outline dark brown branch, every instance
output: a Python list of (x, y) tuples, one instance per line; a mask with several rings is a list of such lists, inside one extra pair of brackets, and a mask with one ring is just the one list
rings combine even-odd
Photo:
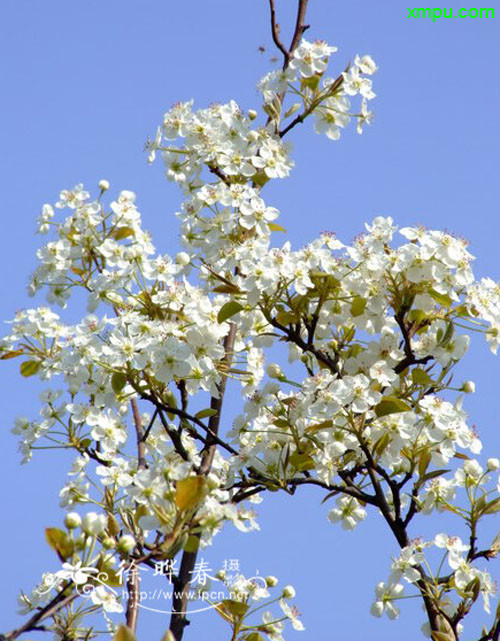
[(303, 352), (308, 352), (313, 354), (316, 358), (319, 361), (328, 367), (333, 373), (338, 373), (338, 368), (336, 360), (332, 359), (324, 352), (316, 348), (309, 342), (304, 341), (300, 335), (300, 331), (297, 329), (292, 329), (285, 326), (280, 323), (274, 318), (272, 318), (269, 314), (265, 314), (264, 310), (261, 310), (270, 324), (284, 333), (287, 337), (289, 341), (294, 343), (301, 348)]
[(496, 619), (493, 625), (487, 633), (479, 638), (478, 641), (499, 641), (500, 637), (500, 617), (496, 617)]
[(138, 569), (132, 566), (129, 570), (126, 583), (128, 596), (127, 600), (126, 615), (126, 625), (135, 633), (137, 628), (139, 604), (140, 604), (140, 597), (139, 574)]
[[(291, 42), (289, 49), (284, 45), (280, 38), (279, 31), (279, 25), (276, 20), (276, 14), (274, 0), (269, 0), (271, 19), (271, 32), (274, 43), (284, 57), (283, 70), (288, 67), (294, 51), (297, 48), (304, 33), (310, 27), (305, 22), (308, 0), (299, 0), (295, 27)], [(280, 100), (283, 101), (283, 96), (280, 96)]]
[[(140, 601), (139, 573), (136, 567), (132, 566), (127, 577), (127, 583), (126, 581), (128, 596), (126, 610), (126, 624), (135, 634), (138, 620), (138, 612)], [(136, 399), (132, 399), (131, 404), (134, 424), (136, 435), (138, 464), (137, 466), (138, 470), (146, 468), (146, 447), (143, 427), (138, 404)]]
[(146, 443), (151, 430), (158, 415), (158, 410), (156, 407), (155, 409), (152, 416), (147, 428), (144, 432), (142, 439), (143, 442)]
[(138, 404), (136, 399), (132, 399), (131, 404), (133, 416), (136, 435), (137, 445), (138, 469), (143, 469), (146, 465), (146, 449), (144, 439), (144, 433), (139, 409)]
[(65, 589), (58, 594), (46, 606), (37, 612), (24, 624), (20, 627), (3, 635), (3, 639), (6, 641), (12, 641), (16, 639), (23, 633), (39, 629), (38, 625), (41, 621), (54, 615), (61, 609), (72, 602), (78, 596), (76, 593), (64, 596)]
[(292, 129), (297, 125), (303, 123), (305, 119), (309, 116), (324, 99), (331, 95), (334, 95), (337, 90), (341, 87), (344, 81), (344, 76), (341, 74), (328, 89), (328, 93), (323, 93), (314, 100), (305, 111), (298, 115), (283, 129), (279, 132), (279, 136), (282, 138)]
[(395, 319), (401, 331), (403, 338), (403, 346), (405, 354), (405, 358), (394, 368), (395, 373), (398, 374), (404, 371), (408, 367), (415, 364), (425, 364), (431, 360), (433, 356), (429, 356), (419, 359), (417, 359), (414, 354), (411, 345), (411, 341), (415, 328), (406, 326), (405, 311), (401, 311), (395, 315)]
[(182, 438), (180, 434), (174, 429), (170, 427), (161, 409), (159, 409), (159, 413), (160, 419), (165, 430), (172, 441), (174, 446), (175, 450), (184, 461), (189, 462), (190, 458), (182, 442)]
[(321, 487), (331, 492), (335, 492), (345, 494), (363, 502), (379, 507), (379, 503), (377, 497), (366, 493), (356, 487), (350, 487), (325, 483), (318, 479), (314, 478), (306, 478), (302, 479), (292, 479), (287, 483), (293, 487), (304, 485), (313, 485)]
[[(155, 405), (158, 411), (162, 410), (168, 414), (169, 413), (175, 415), (200, 427), (219, 445), (225, 449), (225, 450), (234, 455), (238, 455), (238, 451), (226, 442), (221, 439), (212, 431), (209, 425), (204, 424), (201, 420), (196, 417), (191, 415), (184, 410), (166, 405), (159, 401), (154, 396), (147, 394), (143, 394), (142, 398), (151, 402)], [(206, 443), (206, 440), (194, 434), (195, 438), (200, 438)]]
[(302, 37), (304, 33), (309, 27), (309, 25), (305, 24), (305, 18), (307, 9), (308, 1), (310, 0), (299, 0), (299, 3), (296, 21), (295, 29), (289, 50), (289, 56), (291, 56), (299, 44)]
[(217, 176), (224, 183), (229, 186), (231, 182), (228, 176), (226, 176), (218, 166), (209, 163), (208, 167), (210, 172)]
[[(235, 323), (230, 323), (230, 329), (224, 340), (224, 356), (222, 360), (222, 369), (224, 373), (218, 387), (218, 397), (212, 397), (210, 407), (217, 412), (209, 420), (206, 443), (202, 453), (202, 459), (200, 467), (200, 474), (207, 475), (210, 471), (218, 441), (218, 433), (226, 388), (229, 368), (231, 364), (236, 336), (236, 327)], [(170, 622), (170, 629), (176, 641), (181, 641), (185, 628), (189, 623), (187, 616), (188, 599), (190, 587), (191, 575), (196, 562), (197, 551), (185, 551), (182, 556), (181, 564), (178, 576), (174, 580), (174, 596), (172, 606), (172, 614)]]
[(284, 63), (288, 63), (289, 57), (289, 52), (286, 48), (281, 41), (279, 37), (279, 26), (276, 21), (276, 15), (275, 11), (274, 0), (269, 0), (271, 17), (271, 25), (272, 37), (274, 42), (276, 46), (282, 53), (284, 57)]

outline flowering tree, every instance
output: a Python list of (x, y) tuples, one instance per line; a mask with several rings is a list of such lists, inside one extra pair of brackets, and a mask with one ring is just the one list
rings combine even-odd
[[(480, 597), (488, 614), (494, 585), (484, 563), (500, 552), (500, 539), (480, 541), (480, 521), (500, 511), (499, 460), (477, 461), (482, 446), (462, 410), (462, 394), (474, 392), (474, 383), (452, 384), (453, 369), (466, 352), (471, 331), (483, 333), (495, 353), (500, 342), (500, 288), (490, 279), (475, 281), (465, 241), (442, 232), (416, 228), (397, 229), (390, 218), (376, 218), (350, 246), (327, 233), (298, 251), (272, 245), (273, 232), (285, 231), (277, 223), (278, 211), (262, 199), (266, 182), (288, 176), (293, 166), (286, 140), (297, 125), (312, 117), (315, 131), (335, 140), (353, 119), (359, 132), (371, 121), (372, 77), (377, 68), (370, 55), (360, 56), (330, 78), (327, 67), (337, 48), (304, 38), (307, 0), (299, 0), (295, 30), (287, 47), (277, 24), (273, 0), (269, 0), (273, 41), (283, 57), (282, 67), (259, 80), (264, 112), (243, 112), (235, 102), (194, 111), (192, 102), (173, 105), (148, 147), (150, 162), (160, 152), (168, 178), (180, 187), (185, 198), (179, 213), (183, 250), (174, 257), (158, 254), (143, 228), (133, 192), (123, 191), (107, 205), (108, 182), (101, 181), (95, 199), (80, 185), (62, 192), (54, 208), (70, 210), (60, 222), (52, 205), (44, 205), (38, 223), (38, 233), (55, 235), (37, 254), (40, 264), (31, 278), (31, 294), (44, 288), (49, 306), (18, 312), (0, 346), (1, 359), (19, 358), (22, 377), (37, 376), (52, 386), (42, 393), (41, 419), (18, 418), (14, 428), (25, 463), (41, 442), (75, 452), (76, 458), (59, 498), (67, 511), (63, 528), (47, 527), (46, 539), (61, 561), (61, 569), (44, 574), (38, 586), (18, 599), (27, 622), (1, 637), (11, 641), (32, 630), (48, 629), (60, 640), (95, 638), (104, 621), (115, 641), (134, 640), (140, 606), (139, 569), (163, 566), (174, 588), (170, 623), (163, 640), (182, 640), (191, 600), (209, 600), (193, 579), (200, 547), (208, 546), (227, 521), (244, 532), (256, 528), (254, 505), (269, 491), (293, 494), (303, 485), (317, 485), (334, 504), (328, 519), (351, 531), (371, 512), (387, 524), (398, 548), (385, 581), (376, 585), (372, 614), (396, 619), (403, 594), (420, 596), (427, 617), (422, 630), (435, 641), (459, 640), (463, 621)], [(231, 641), (280, 640), (286, 622), (301, 630), (292, 587), (278, 588), (275, 576), (258, 581), (220, 571), (215, 578), (227, 591), (227, 597), (209, 604), (229, 624)], [(469, 531), (466, 542), (451, 533), (437, 533), (430, 541), (411, 537), (416, 517), (448, 511)], [(65, 323), (52, 308), (65, 307), (76, 289), (86, 298), (87, 315), (74, 324)], [(240, 387), (243, 411), (232, 420), (222, 415), (229, 377)], [(475, 636), (480, 641), (500, 639), (500, 613), (497, 609), (492, 622)], [(116, 588), (126, 586), (125, 600)]]

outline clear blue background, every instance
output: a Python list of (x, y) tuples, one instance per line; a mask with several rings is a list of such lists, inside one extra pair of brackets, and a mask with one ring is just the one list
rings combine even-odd
[[(37, 213), (44, 202), (55, 202), (59, 191), (81, 181), (93, 190), (100, 178), (109, 178), (114, 193), (124, 188), (136, 191), (145, 226), (152, 231), (158, 249), (173, 252), (178, 248), (178, 229), (174, 216), (181, 194), (162, 177), (161, 164), (149, 168), (142, 150), (147, 136), (153, 134), (165, 111), (176, 101), (194, 98), (198, 106), (235, 99), (244, 109), (259, 106), (255, 83), (268, 69), (271, 49), (267, 1), (70, 0), (3, 0), (0, 12), (1, 144), (0, 169), (2, 227), (0, 319), (10, 319), (18, 308), (32, 304), (24, 292), (41, 238), (33, 235)], [(308, 38), (320, 37), (340, 47), (335, 58), (338, 72), (356, 52), (372, 54), (381, 69), (375, 77), (376, 123), (359, 137), (351, 127), (336, 144), (314, 134), (309, 123), (294, 131), (296, 169), (290, 179), (266, 187), (266, 199), (282, 211), (280, 220), (293, 244), (298, 247), (324, 230), (333, 230), (346, 241), (363, 230), (363, 223), (379, 214), (392, 215), (400, 225), (419, 224), (451, 230), (470, 239), (477, 274), (500, 277), (499, 252), (498, 164), (500, 84), (498, 80), (500, 2), (488, 0), (498, 15), (493, 19), (408, 19), (406, 4), (394, 2), (311, 0), (308, 19), (312, 26)], [(261, 533), (240, 535), (228, 529), (204, 555), (215, 567), (223, 558), (239, 558), (245, 573), (272, 573), (295, 585), (307, 632), (288, 634), (289, 639), (420, 639), (421, 608), (412, 601), (403, 602), (403, 615), (397, 623), (374, 620), (368, 613), (375, 584), (387, 576), (390, 557), (397, 549), (375, 513), (351, 535), (326, 522), (327, 506), (319, 506), (320, 493), (304, 490), (291, 500), (277, 495), (266, 496), (260, 510)], [(57, 495), (68, 467), (58, 453), (41, 452), (29, 466), (19, 467), (15, 439), (9, 432), (16, 414), (37, 417), (39, 384), (19, 378), (17, 362), (9, 361), (0, 368), (2, 415), (1, 445), (2, 593), (0, 604), (0, 631), (10, 630), (17, 622), (15, 597), (20, 587), (30, 589), (45, 569), (57, 570), (57, 560), (44, 542), (43, 527), (61, 522)], [(478, 339), (474, 343), (463, 375), (477, 380), (478, 394), (466, 399), (472, 422), (477, 424), (489, 455), (499, 455), (498, 394), (500, 365)], [(215, 614), (194, 618), (186, 639), (230, 638), (216, 631)], [(158, 615), (150, 615), (141, 624), (140, 639), (160, 639), (167, 622)], [(276, 0), (284, 35), (289, 32), (296, 3), (291, 0)], [(413, 536), (442, 529), (431, 521), (413, 528)]]

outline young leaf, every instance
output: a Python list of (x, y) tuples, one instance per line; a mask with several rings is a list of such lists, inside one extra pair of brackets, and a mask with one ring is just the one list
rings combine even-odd
[(114, 231), (113, 236), (115, 240), (120, 240), (135, 235), (135, 230), (130, 227), (120, 227)]
[(217, 409), (207, 408), (202, 410), (201, 410), (195, 414), (195, 418), (200, 419), (201, 421), (201, 419), (213, 416), (217, 414)]
[(122, 372), (116, 372), (112, 375), (111, 382), (112, 388), (115, 394), (119, 394), (123, 389), (127, 383), (127, 375)]
[(442, 294), (433, 289), (429, 289), (428, 293), (437, 303), (444, 307), (450, 307), (452, 303), (452, 299), (447, 295), (446, 294)]
[(218, 313), (217, 320), (219, 324), (224, 322), (239, 312), (243, 309), (242, 305), (236, 301), (229, 301), (222, 306)]
[(215, 607), (216, 611), (226, 620), (232, 623), (236, 621), (241, 620), (245, 615), (248, 610), (249, 606), (243, 602), (227, 599), (226, 599), (219, 603)]
[(39, 370), (41, 366), (40, 361), (26, 361), (20, 365), (20, 372), (23, 377), (29, 377), (35, 375)]
[(411, 411), (411, 407), (407, 403), (400, 399), (396, 397), (390, 396), (385, 396), (374, 409), (376, 414), (379, 418), (390, 414), (402, 412)]
[(177, 483), (175, 495), (175, 502), (178, 508), (182, 511), (190, 509), (196, 506), (202, 497), (205, 486), (205, 478), (202, 476), (192, 476), (187, 478), (179, 480)]
[(50, 547), (55, 550), (58, 556), (62, 562), (67, 561), (72, 555), (74, 551), (74, 543), (66, 532), (57, 528), (46, 528), (45, 533), (46, 539)]
[(5, 360), (9, 359), (14, 358), (24, 353), (23, 350), (16, 350), (12, 351), (7, 351), (3, 353), (0, 357), (0, 360)]
[(351, 307), (351, 315), (355, 317), (362, 315), (365, 310), (367, 304), (367, 300), (357, 295), (352, 302)]
[(113, 641), (138, 641), (131, 629), (124, 625), (120, 625), (114, 637)]
[(411, 372), (412, 381), (417, 384), (422, 385), (430, 385), (435, 384), (433, 380), (426, 371), (420, 368), (414, 368)]

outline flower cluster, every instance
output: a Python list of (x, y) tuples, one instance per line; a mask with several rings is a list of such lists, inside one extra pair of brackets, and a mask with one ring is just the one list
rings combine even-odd
[[(286, 134), (312, 114), (316, 130), (335, 140), (353, 116), (360, 128), (373, 117), (366, 104), (374, 97), (371, 76), (377, 68), (370, 56), (355, 57), (353, 64), (335, 79), (325, 75), (334, 46), (302, 39), (281, 71), (271, 72), (258, 83), (264, 100), (262, 125), (257, 126), (257, 111), (244, 112), (235, 102), (194, 111), (192, 101), (175, 105), (166, 114), (154, 140), (148, 144), (150, 161), (161, 152), (168, 179), (180, 186), (184, 199), (179, 211), (183, 249), (174, 257), (158, 254), (142, 224), (134, 192), (124, 191), (106, 205), (107, 181), (101, 181), (96, 199), (81, 185), (62, 191), (56, 204), (43, 206), (37, 231), (54, 236), (38, 252), (29, 292), (45, 290), (48, 306), (18, 312), (0, 346), (0, 359), (21, 358), (20, 374), (37, 377), (49, 387), (42, 392), (40, 419), (18, 418), (14, 426), (25, 463), (42, 444), (74, 450), (75, 460), (60, 494), (67, 529), (47, 528), (47, 539), (64, 566), (46, 576), (30, 596), (21, 595), (22, 611), (30, 611), (74, 590), (91, 586), (87, 597), (106, 615), (123, 611), (112, 590), (120, 563), (151, 563), (198, 551), (228, 522), (244, 532), (258, 528), (253, 507), (266, 490), (294, 493), (301, 485), (314, 484), (336, 501), (327, 518), (351, 531), (375, 508), (388, 523), (401, 548), (388, 582), (377, 585), (372, 614), (396, 617), (405, 582), (413, 585), (434, 617), (432, 624), (456, 629), (481, 592), (487, 611), (494, 584), (477, 562), (497, 555), (497, 542), (480, 550), (476, 537), (479, 519), (500, 510), (500, 488), (487, 489), (488, 473), (499, 468), (497, 459), (489, 459), (486, 473), (476, 459), (482, 445), (464, 410), (462, 394), (474, 391), (473, 382), (453, 385), (454, 368), (467, 352), (471, 331), (482, 331), (494, 352), (500, 341), (500, 286), (488, 279), (475, 281), (466, 242), (447, 233), (414, 227), (398, 229), (390, 217), (378, 217), (349, 245), (327, 232), (298, 250), (272, 244), (279, 211), (262, 198), (267, 181), (288, 176), (293, 166)], [(278, 597), (282, 616), (265, 611), (260, 624), (244, 623), (253, 602), (268, 597), (273, 577), (261, 586), (240, 576), (231, 588), (236, 596), (215, 606), (233, 629), (233, 639), (281, 641), (284, 621), (302, 630), (290, 586)], [(416, 514), (451, 511), (470, 529), (470, 544), (440, 533), (431, 543), (410, 542), (407, 529)], [(231, 378), (241, 393), (241, 411), (228, 431), (220, 422), (227, 380)], [(76, 289), (87, 306), (79, 320), (70, 322), (50, 306), (65, 307)], [(430, 572), (425, 552), (429, 548), (443, 549), (451, 573)], [(361, 113), (351, 114), (350, 99), (361, 95)], [(61, 222), (55, 216), (59, 209), (69, 210)], [(299, 100), (287, 109), (286, 100), (291, 96)], [(184, 579), (182, 595), (190, 589)]]

